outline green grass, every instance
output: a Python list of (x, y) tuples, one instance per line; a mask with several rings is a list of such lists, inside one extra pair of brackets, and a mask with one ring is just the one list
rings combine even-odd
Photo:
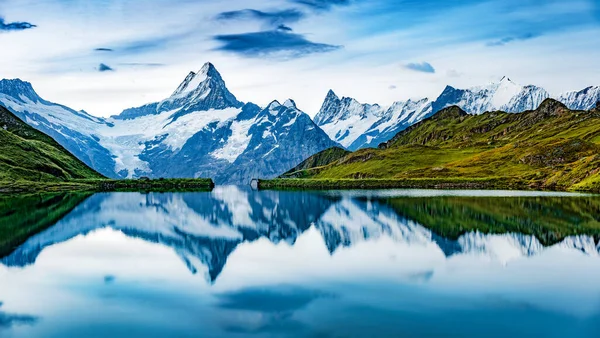
[(495, 182), (489, 188), (563, 190), (600, 192), (600, 111), (571, 111), (557, 101), (547, 99), (537, 110), (514, 114), (499, 112), (490, 112), (480, 115), (468, 115), (456, 107), (447, 108), (430, 118), (406, 129), (378, 149), (363, 149), (347, 155), (327, 165), (309, 168), (296, 172), (294, 176), (306, 179), (286, 182), (277, 181), (262, 181), (263, 187), (322, 185), (326, 181), (328, 188), (343, 188), (367, 186), (421, 187), (420, 182), (429, 182), (423, 186), (453, 185), (458, 182), (459, 186), (465, 183)]
[(103, 177), (74, 156), (50, 137), (36, 130), (25, 123), (5, 108), (0, 105), (0, 181), (15, 181), (20, 180), (46, 182), (53, 182), (77, 179), (99, 179)]
[(204, 191), (211, 190), (214, 186), (212, 179), (167, 179), (145, 180), (122, 180), (100, 179), (80, 179), (60, 182), (52, 181), (46, 182), (24, 181), (25, 180), (0, 182), (0, 195), (27, 193), (60, 192), (76, 191), (83, 192), (120, 191), (125, 191), (138, 192), (136, 191), (169, 192)]
[(306, 175), (306, 170), (310, 170), (314, 168), (319, 168), (327, 165), (351, 153), (343, 148), (337, 147), (333, 147), (322, 151), (312, 156), (298, 165), (294, 168), (285, 173), (280, 177), (285, 178), (300, 178)]

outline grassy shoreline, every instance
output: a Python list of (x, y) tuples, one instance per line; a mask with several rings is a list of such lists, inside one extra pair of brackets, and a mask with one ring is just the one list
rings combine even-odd
[(24, 180), (5, 182), (0, 182), (0, 195), (5, 194), (35, 193), (48, 192), (114, 192), (119, 191), (128, 192), (146, 191), (163, 192), (200, 191), (210, 191), (214, 186), (212, 179), (168, 179), (146, 180), (122, 180), (100, 179), (90, 179), (88, 180), (52, 181), (45, 182), (29, 181)]
[(574, 188), (569, 188), (556, 185), (552, 186), (543, 186), (538, 182), (515, 178), (419, 178), (397, 179), (295, 179), (288, 178), (284, 179), (258, 180), (258, 188), (264, 190), (296, 189), (299, 190), (316, 190), (371, 189), (457, 189), (480, 190), (527, 190), (550, 191), (572, 191), (596, 193), (600, 192), (599, 187), (591, 186), (582, 186)]

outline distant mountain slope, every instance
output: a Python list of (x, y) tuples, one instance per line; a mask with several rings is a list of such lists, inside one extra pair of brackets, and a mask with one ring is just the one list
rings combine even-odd
[(51, 181), (72, 179), (101, 178), (102, 176), (90, 168), (70, 153), (50, 137), (34, 129), (25, 123), (5, 108), (0, 105), (0, 181), (28, 180), (35, 181)]
[(369, 128), (383, 117), (385, 110), (378, 105), (362, 104), (352, 98), (344, 97), (340, 99), (334, 92), (330, 90), (327, 95), (321, 109), (316, 115), (314, 119), (315, 123), (323, 129), (333, 140), (350, 149), (353, 149), (353, 145)]
[[(315, 117), (315, 122), (327, 132), (329, 136), (351, 150), (372, 147), (376, 147), (380, 144), (386, 142), (399, 132), (449, 106), (457, 106), (470, 114), (481, 114), (487, 111), (503, 111), (515, 113), (536, 109), (544, 100), (552, 96), (542, 88), (532, 85), (522, 86), (512, 81), (507, 77), (503, 77), (500, 81), (486, 85), (464, 89), (458, 89), (448, 85), (435, 100), (426, 99), (402, 101), (393, 103), (389, 108), (384, 108), (377, 105), (363, 105), (351, 98), (339, 99), (331, 90), (327, 96), (322, 107)], [(600, 87), (590, 87), (581, 91), (562, 94), (556, 98), (565, 104), (568, 108), (576, 110), (588, 110), (593, 108), (600, 99)], [(376, 113), (369, 114), (369, 107), (377, 107)], [(349, 101), (353, 104), (342, 104)]]
[(36, 93), (30, 83), (16, 79), (10, 80), (2, 79), (0, 83), (0, 105), (5, 107), (25, 122), (34, 128), (48, 135), (89, 166), (105, 176), (112, 177), (118, 177), (115, 172), (115, 159), (109, 150), (100, 143), (97, 131), (104, 126), (108, 127), (110, 124), (104, 119), (92, 116), (82, 111), (76, 111), (65, 106), (44, 100)]
[(586, 88), (580, 91), (574, 91), (565, 93), (559, 96), (558, 100), (566, 105), (571, 109), (580, 110), (588, 110), (596, 106), (599, 101), (600, 103), (600, 86)]
[(197, 72), (191, 72), (170, 96), (164, 100), (139, 107), (127, 109), (119, 115), (107, 119), (97, 118), (41, 99), (33, 90), (30, 84), (19, 80), (0, 80), (0, 104), (4, 104), (33, 127), (48, 133), (86, 163), (108, 177), (119, 178), (132, 178), (146, 176), (153, 178), (213, 178), (217, 184), (245, 184), (255, 177), (276, 177), (315, 153), (336, 145), (291, 99), (282, 104), (275, 102), (265, 108), (249, 103), (243, 104), (228, 90), (221, 75), (212, 64), (207, 63)]
[(304, 170), (308, 169), (321, 167), (329, 164), (351, 153), (351, 152), (339, 147), (332, 147), (316, 154), (310, 157), (304, 161), (294, 168), (287, 172), (280, 177), (299, 177), (295, 175)]
[(305, 173), (307, 177), (326, 179), (421, 179), (458, 180), (469, 181), (485, 179), (500, 179), (543, 188), (600, 190), (600, 110), (580, 111), (570, 110), (558, 101), (547, 99), (537, 109), (518, 114), (491, 112), (479, 115), (470, 115), (456, 106), (446, 108), (433, 116), (404, 130), (378, 149), (364, 149), (348, 155), (325, 167)]

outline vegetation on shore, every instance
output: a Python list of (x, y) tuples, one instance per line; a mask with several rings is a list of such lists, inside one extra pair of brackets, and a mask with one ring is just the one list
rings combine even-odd
[(259, 182), (262, 188), (294, 187), (299, 188), (395, 188), (400, 187), (454, 188), (471, 187), (495, 189), (525, 189), (600, 192), (600, 110), (582, 111), (573, 111), (557, 101), (548, 99), (536, 110), (515, 114), (500, 112), (488, 112), (481, 115), (469, 115), (456, 106), (447, 108), (433, 116), (399, 133), (387, 143), (380, 145), (379, 149), (363, 149), (347, 155), (327, 165), (304, 169), (293, 174), (303, 179), (281, 179)]
[(202, 191), (211, 190), (214, 186), (212, 179), (181, 179), (127, 180), (94, 179), (82, 180), (60, 181), (40, 182), (24, 181), (0, 182), (0, 194), (36, 193), (47, 192), (62, 192), (75, 191), (86, 192), (121, 191), (142, 191), (165, 192)]

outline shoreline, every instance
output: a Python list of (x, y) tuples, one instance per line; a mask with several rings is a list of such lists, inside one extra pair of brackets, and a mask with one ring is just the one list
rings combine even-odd
[(67, 192), (140, 192), (144, 191), (155, 192), (179, 192), (210, 191), (215, 187), (214, 182), (210, 179), (165, 179), (143, 180), (123, 180), (102, 179), (98, 180), (79, 180), (47, 182), (25, 181), (0, 182), (0, 195), (15, 194), (38, 193)]
[(323, 190), (370, 189), (436, 189), (445, 190), (449, 189), (466, 190), (512, 190), (535, 191), (573, 192), (596, 193), (600, 193), (600, 189), (571, 189), (567, 187), (553, 186), (544, 186), (539, 183), (516, 178), (474, 178), (470, 179), (458, 178), (449, 179), (431, 178), (396, 179), (298, 179), (287, 178), (283, 179), (258, 180), (258, 190)]

